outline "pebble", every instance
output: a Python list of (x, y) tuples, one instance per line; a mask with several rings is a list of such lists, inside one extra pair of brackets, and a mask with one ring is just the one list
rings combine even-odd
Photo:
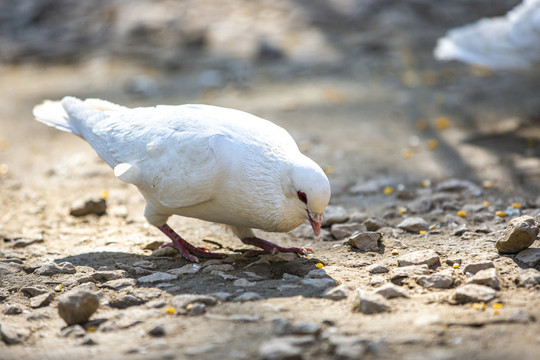
[(266, 360), (288, 360), (301, 359), (303, 358), (302, 353), (303, 353), (302, 349), (298, 346), (292, 344), (285, 339), (281, 338), (267, 340), (266, 342), (262, 343), (259, 349), (259, 358)]
[(241, 302), (252, 301), (262, 300), (263, 298), (260, 294), (253, 292), (246, 292), (234, 298), (233, 301), (237, 302)]
[(466, 283), (470, 283), (488, 286), (496, 290), (500, 290), (500, 281), (497, 275), (496, 268), (489, 268), (487, 269), (478, 271), (475, 275), (468, 279), (467, 279)]
[(416, 278), (422, 275), (428, 275), (430, 272), (428, 267), (425, 263), (421, 265), (415, 265), (400, 267), (395, 268), (390, 271), (390, 277), (392, 282), (400, 286), (401, 281), (406, 278)]
[(86, 335), (86, 332), (84, 328), (80, 325), (76, 324), (77, 325), (68, 326), (63, 328), (60, 332), (60, 336), (65, 337), (82, 337)]
[(233, 282), (234, 287), (235, 286), (242, 287), (248, 287), (255, 286), (256, 284), (256, 282), (251, 282), (244, 278), (241, 278)]
[(432, 250), (428, 249), (429, 250), (421, 250), (412, 252), (399, 256), (398, 261), (398, 266), (403, 267), (403, 266), (418, 265), (426, 264), (428, 267), (432, 267), (436, 265), (440, 265), (440, 259), (436, 252)]
[(220, 271), (225, 272), (234, 271), (235, 269), (233, 265), (229, 264), (211, 264), (213, 265), (209, 265), (203, 268), (202, 272), (205, 273), (210, 273), (213, 271)]
[(496, 249), (501, 253), (517, 253), (527, 248), (533, 244), (540, 230), (536, 222), (533, 217), (526, 215), (510, 220), (507, 225), (507, 226), (501, 234), (495, 244)]
[(108, 288), (114, 290), (119, 290), (132, 286), (136, 285), (137, 281), (135, 279), (129, 278), (123, 278), (125, 279), (121, 279), (111, 280), (106, 282), (101, 285), (102, 288)]
[(321, 326), (319, 324), (312, 322), (308, 322), (292, 323), (288, 320), (284, 318), (279, 317), (272, 320), (272, 331), (275, 335), (279, 336), (290, 335), (315, 335), (319, 334), (321, 330)]
[(19, 272), (23, 270), (23, 267), (21, 266), (16, 266), (20, 264), (12, 263), (4, 263), (0, 262), (0, 274), (13, 274)]
[(372, 274), (388, 273), (389, 271), (390, 270), (386, 267), (376, 263), (366, 267), (366, 269), (367, 271)]
[(152, 252), (152, 256), (157, 257), (174, 257), (178, 255), (179, 254), (178, 250), (170, 246), (168, 246), (161, 248), (157, 249)]
[(57, 264), (53, 262), (48, 262), (35, 270), (34, 273), (38, 275), (49, 276), (60, 274), (72, 274), (76, 273), (76, 269), (74, 265), (68, 262), (64, 262)]
[(370, 277), (369, 285), (373, 287), (378, 287), (386, 283), (387, 282), (384, 276), (377, 275)]
[(406, 231), (417, 233), (420, 231), (426, 231), (430, 228), (429, 227), (428, 223), (422, 218), (418, 217), (410, 217), (401, 221), (397, 226), (399, 228)]
[(330, 229), (332, 236), (337, 240), (342, 240), (351, 236), (357, 233), (367, 231), (366, 225), (359, 223), (345, 223), (343, 224), (333, 224)]
[(172, 269), (168, 271), (166, 272), (168, 273), (177, 276), (189, 274), (194, 274), (198, 272), (201, 268), (201, 265), (197, 264), (188, 264), (179, 268)]
[(198, 316), (204, 314), (206, 311), (206, 305), (198, 302), (191, 305), (188, 310), (187, 315), (192, 316)]
[(305, 276), (305, 277), (310, 278), (326, 278), (328, 275), (323, 267), (320, 269), (315, 269), (308, 272)]
[(92, 275), (93, 279), (97, 281), (106, 281), (119, 279), (124, 278), (127, 276), (127, 272), (124, 270), (116, 270), (112, 271), (98, 271), (93, 274)]
[(18, 304), (11, 304), (6, 307), (3, 312), (6, 315), (17, 315), (22, 313), (22, 309), (20, 305)]
[(78, 200), (74, 202), (71, 206), (70, 211), (70, 215), (77, 217), (85, 216), (90, 214), (94, 214), (100, 216), (105, 214), (107, 209), (106, 200), (104, 199), (99, 199), (95, 200), (90, 198), (89, 200)]
[(352, 336), (338, 335), (330, 335), (328, 339), (330, 343), (334, 349), (334, 353), (338, 359), (353, 360), (362, 359), (367, 351), (367, 348), (365, 344), (363, 339), (356, 337)]
[(483, 270), (490, 268), (494, 268), (494, 263), (491, 261), (483, 261), (485, 262), (480, 262), (472, 263), (465, 265), (462, 270), (464, 274), (475, 274), (480, 271)]
[(533, 268), (528, 268), (530, 269), (524, 269), (520, 271), (519, 277), (518, 279), (520, 288), (521, 287), (531, 287), (540, 284), (540, 271), (537, 270)]
[(54, 299), (54, 295), (51, 293), (44, 293), (31, 298), (30, 301), (30, 307), (35, 308), (43, 307), (49, 305), (52, 301)]
[(204, 304), (208, 306), (214, 306), (217, 302), (216, 297), (208, 295), (190, 294), (180, 294), (182, 295), (177, 295), (172, 298), (171, 302), (172, 306), (178, 309), (186, 308), (190, 304), (200, 303)]
[(99, 299), (98, 295), (92, 292), (83, 290), (79, 290), (75, 291), (71, 291), (61, 296), (58, 303), (58, 313), (68, 325), (80, 324), (86, 322), (90, 317), (99, 307)]
[(445, 289), (451, 287), (454, 281), (453, 277), (447, 274), (435, 273), (436, 274), (424, 275), (417, 278), (417, 283), (423, 287), (428, 288), (432, 288)]
[(529, 248), (519, 252), (516, 257), (516, 259), (525, 264), (531, 267), (536, 267), (540, 262), (540, 248)]
[(383, 296), (379, 294), (373, 293), (359, 289), (356, 290), (356, 296), (353, 301), (352, 310), (354, 312), (361, 312), (365, 314), (373, 314), (390, 311), (390, 305)]
[(402, 297), (403, 298), (408, 298), (410, 297), (406, 290), (401, 287), (395, 285), (390, 283), (388, 283), (383, 285), (374, 292), (383, 296), (387, 299), (398, 298)]
[(110, 301), (109, 299), (109, 305), (114, 308), (123, 309), (133, 306), (137, 306), (142, 304), (145, 302), (140, 299), (132, 295), (127, 294), (118, 298), (113, 297)]
[(20, 290), (24, 295), (28, 297), (32, 297), (50, 292), (50, 290), (46, 287), (41, 285), (37, 285), (35, 286), (27, 286), (20, 289)]
[(222, 301), (228, 301), (232, 296), (232, 294), (227, 292), (216, 292), (211, 294), (209, 294), (217, 299), (217, 300)]
[(363, 232), (354, 235), (348, 239), (347, 243), (356, 248), (362, 251), (370, 251), (375, 252), (379, 250), (378, 242), (382, 239), (382, 234), (378, 232)]
[(151, 274), (137, 278), (138, 283), (147, 283), (164, 282), (173, 280), (177, 279), (177, 276), (164, 272), (155, 272)]
[(435, 188), (437, 192), (460, 192), (467, 196), (480, 196), (482, 193), (482, 189), (478, 186), (470, 181), (466, 180), (456, 179), (450, 179), (445, 181), (440, 182)]
[(30, 333), (27, 329), (20, 326), (1, 324), (0, 322), (0, 336), (2, 340), (3, 340), (5, 344), (10, 345), (18, 344), (22, 342), (27, 339), (30, 335)]
[(367, 231), (376, 231), (388, 225), (386, 223), (382, 218), (375, 217), (371, 217), (366, 220), (362, 223), (366, 226)]
[(301, 280), (301, 284), (312, 286), (316, 288), (325, 289), (329, 287), (332, 287), (337, 285), (336, 281), (334, 279), (330, 278), (306, 278)]
[(330, 226), (337, 223), (343, 223), (347, 221), (349, 217), (347, 210), (344, 207), (340, 206), (328, 205), (323, 213), (323, 220), (322, 225), (323, 227)]
[(481, 285), (473, 284), (466, 284), (459, 287), (454, 291), (453, 298), (456, 302), (460, 304), (474, 302), (488, 302), (496, 297), (496, 291), (489, 287)]
[(322, 295), (323, 298), (325, 298), (337, 301), (337, 300), (341, 300), (347, 298), (351, 292), (351, 289), (347, 286), (343, 284), (334, 287), (326, 290)]
[(421, 196), (407, 205), (407, 208), (413, 213), (417, 214), (421, 214), (426, 213), (430, 211), (432, 207), (432, 201), (429, 197), (425, 196)]
[(149, 328), (148, 333), (150, 336), (155, 337), (161, 337), (165, 335), (166, 333), (164, 326), (161, 324), (156, 324)]

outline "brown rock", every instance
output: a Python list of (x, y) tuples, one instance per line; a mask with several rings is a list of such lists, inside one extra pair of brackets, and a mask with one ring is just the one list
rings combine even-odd
[(95, 293), (83, 290), (79, 290), (77, 291), (67, 293), (60, 298), (58, 305), (58, 311), (60, 316), (65, 320), (68, 325), (80, 324), (86, 322), (90, 317), (99, 307), (99, 298)]
[(537, 223), (531, 216), (526, 215), (510, 220), (507, 226), (501, 234), (495, 245), (495, 246), (500, 253), (517, 253), (531, 246), (535, 240), (540, 230)]

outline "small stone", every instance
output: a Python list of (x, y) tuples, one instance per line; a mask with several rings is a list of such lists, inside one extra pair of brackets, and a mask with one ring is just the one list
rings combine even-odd
[(382, 238), (382, 234), (378, 232), (363, 232), (354, 235), (348, 239), (348, 244), (360, 250), (365, 251), (371, 251), (375, 252), (379, 250), (378, 242)]
[(157, 269), (157, 265), (155, 262), (146, 260), (141, 260), (141, 261), (134, 262), (132, 266), (134, 266), (152, 270)]
[[(305, 276), (305, 277), (310, 278), (326, 278), (328, 275), (324, 269), (325, 268), (321, 268), (319, 269), (315, 269), (308, 272)], [(323, 265), (320, 263), (319, 263), (319, 264)]]
[(136, 285), (137, 281), (135, 279), (129, 278), (125, 278), (121, 279), (111, 280), (106, 282), (101, 285), (102, 288), (108, 288), (114, 290), (119, 290), (132, 286)]
[(365, 314), (373, 314), (390, 311), (390, 306), (382, 295), (369, 292), (363, 290), (357, 289), (357, 293), (355, 298), (353, 301), (352, 312), (361, 312)]
[(82, 337), (86, 335), (86, 332), (84, 328), (80, 325), (76, 324), (77, 325), (68, 326), (64, 328), (60, 331), (60, 336), (65, 337)]
[(166, 272), (168, 273), (177, 276), (189, 274), (194, 274), (198, 272), (201, 268), (202, 267), (198, 264), (188, 264), (179, 268), (172, 269), (168, 271)]
[(365, 225), (360, 223), (347, 223), (343, 224), (332, 224), (330, 231), (333, 237), (337, 240), (342, 240), (355, 234), (361, 232), (365, 232), (367, 229)]
[(330, 205), (326, 207), (323, 213), (323, 220), (322, 225), (323, 227), (330, 226), (337, 223), (343, 223), (347, 221), (349, 217), (347, 210), (343, 207)]
[(438, 273), (434, 273), (436, 274), (425, 275), (418, 277), (416, 281), (420, 285), (426, 288), (430, 288), (445, 289), (451, 287), (454, 281), (453, 277), (450, 275)]
[(455, 264), (460, 265), (461, 265), (462, 261), (462, 259), (460, 258), (450, 258), (446, 260), (446, 264), (450, 266), (454, 266)]
[(210, 273), (213, 271), (229, 272), (235, 270), (234, 266), (230, 264), (211, 264), (213, 265), (209, 265), (203, 268), (202, 272), (205, 273)]
[(27, 329), (19, 326), (12, 325), (0, 324), (0, 336), (4, 343), (8, 345), (12, 345), (21, 343), (29, 337), (30, 333)]
[(463, 269), (463, 273), (466, 274), (475, 274), (480, 271), (483, 270), (494, 267), (494, 263), (491, 261), (485, 261), (483, 262), (471, 263), (464, 266)]
[(149, 250), (154, 251), (160, 249), (161, 245), (165, 244), (164, 243), (163, 241), (154, 241), (144, 246), (143, 250)]
[(540, 248), (529, 248), (519, 252), (516, 257), (516, 259), (525, 264), (531, 267), (536, 267), (540, 262)]
[(376, 275), (371, 277), (370, 278), (369, 284), (373, 287), (378, 287), (386, 283), (387, 281), (384, 276)]
[(210, 294), (210, 295), (214, 297), (219, 301), (223, 301), (221, 302), (228, 301), (232, 296), (232, 294), (227, 292), (217, 292)]
[(528, 268), (530, 269), (525, 269), (521, 270), (520, 274), (518, 279), (520, 288), (521, 287), (531, 287), (540, 284), (540, 271), (537, 270), (533, 268)]
[(100, 216), (105, 214), (107, 209), (106, 200), (102, 199), (95, 200), (91, 199), (86, 201), (82, 200), (78, 200), (71, 205), (70, 214), (71, 215), (76, 217), (80, 217), (85, 216), (90, 214), (94, 214)]
[(282, 338), (277, 338), (275, 339), (268, 340), (261, 345), (259, 349), (259, 358), (266, 360), (300, 360), (303, 358), (302, 354), (303, 352), (301, 348), (290, 343)]
[(140, 299), (132, 295), (125, 295), (119, 298), (114, 298), (109, 301), (110, 306), (114, 308), (123, 309), (133, 306), (137, 306), (143, 304), (144, 302)]
[(397, 226), (399, 228), (403, 230), (415, 233), (417, 233), (420, 231), (426, 231), (430, 228), (429, 227), (428, 223), (422, 218), (418, 217), (409, 217), (400, 222)]
[(531, 216), (526, 215), (510, 220), (507, 226), (503, 231), (494, 245), (500, 253), (517, 253), (527, 248), (533, 244), (540, 230), (537, 223)]
[(164, 282), (173, 280), (177, 279), (177, 276), (168, 273), (162, 272), (157, 272), (138, 278), (138, 283), (147, 283)]
[(116, 270), (112, 271), (97, 271), (96, 273), (92, 274), (93, 279), (97, 281), (106, 281), (119, 279), (124, 278), (127, 276), (127, 272), (124, 270)]
[(423, 275), (428, 275), (430, 272), (428, 267), (425, 263), (421, 265), (415, 265), (400, 267), (395, 268), (390, 271), (390, 277), (392, 282), (398, 285), (400, 285), (403, 279), (408, 278), (416, 278)]
[(460, 192), (467, 196), (480, 196), (482, 193), (482, 189), (478, 186), (470, 181), (466, 180), (454, 179), (450, 179), (439, 183), (436, 187), (436, 192)]
[(293, 324), (288, 320), (282, 317), (273, 319), (272, 324), (272, 330), (274, 334), (278, 336), (291, 335), (306, 335), (311, 334), (315, 335), (319, 333), (322, 327), (317, 323), (307, 322)]
[(337, 301), (338, 300), (344, 299), (348, 297), (351, 292), (351, 289), (347, 286), (342, 284), (342, 285), (328, 289), (323, 293), (322, 297), (325, 298)]
[(161, 248), (157, 249), (152, 252), (152, 256), (157, 257), (173, 257), (178, 255), (179, 254), (178, 250), (170, 246), (168, 246)]
[(330, 335), (329, 340), (330, 344), (334, 347), (334, 353), (338, 359), (351, 360), (362, 359), (367, 350), (367, 346), (363, 343), (366, 341), (358, 337), (339, 335)]
[(497, 275), (496, 268), (489, 268), (487, 269), (478, 271), (475, 275), (468, 279), (467, 279), (466, 283), (470, 283), (488, 286), (496, 290), (500, 290), (500, 281)]
[(198, 302), (191, 305), (188, 305), (187, 310), (188, 310), (187, 315), (192, 316), (196, 316), (203, 315), (206, 311), (206, 305)]
[(364, 225), (366, 226), (367, 231), (376, 231), (388, 225), (386, 223), (383, 218), (371, 217), (364, 221)]
[(432, 207), (432, 201), (430, 198), (426, 196), (422, 196), (413, 201), (407, 205), (407, 208), (413, 213), (417, 214), (421, 214), (426, 213), (430, 211)]
[(4, 263), (0, 262), (0, 274), (13, 274), (23, 270), (23, 267), (21, 266), (16, 266), (20, 264)]
[(46, 287), (41, 285), (37, 285), (35, 286), (27, 286), (20, 289), (20, 290), (24, 295), (28, 297), (32, 297), (50, 292), (50, 290)]
[(91, 337), (87, 335), (81, 340), (80, 345), (89, 346), (97, 345), (97, 342)]
[(407, 292), (402, 288), (393, 284), (389, 283), (383, 285), (374, 292), (383, 296), (387, 299), (398, 298), (400, 297), (405, 298), (409, 298), (409, 296)]
[(22, 313), (22, 309), (20, 305), (16, 304), (11, 304), (6, 307), (3, 312), (6, 315), (17, 315)]
[(213, 306), (217, 303), (217, 299), (213, 296), (208, 295), (190, 294), (184, 294), (180, 295), (177, 295), (172, 298), (171, 302), (173, 306), (178, 309), (182, 308), (186, 308), (190, 304), (200, 303), (204, 304), (208, 306)]
[(235, 286), (242, 287), (248, 287), (255, 286), (256, 284), (256, 282), (251, 282), (244, 278), (241, 278), (233, 282), (234, 287)]
[(260, 294), (253, 292), (246, 292), (234, 298), (233, 301), (237, 302), (241, 302), (252, 301), (262, 300), (263, 298)]
[(69, 325), (80, 324), (86, 322), (90, 317), (99, 307), (99, 298), (95, 293), (83, 290), (79, 290), (75, 291), (72, 291), (65, 294), (60, 297), (58, 305), (58, 310), (59, 314), (65, 321)]
[(496, 291), (489, 287), (481, 285), (473, 284), (467, 284), (457, 288), (454, 293), (453, 298), (456, 302), (460, 304), (472, 302), (488, 302), (496, 297)]
[(420, 250), (401, 255), (398, 259), (398, 266), (402, 267), (405, 266), (426, 264), (429, 268), (436, 265), (440, 265), (440, 259), (438, 255), (432, 250)]
[(43, 293), (45, 294), (38, 295), (30, 299), (30, 307), (35, 308), (37, 308), (49, 305), (52, 301), (54, 299), (54, 295), (51, 293)]
[(68, 262), (64, 262), (57, 264), (53, 262), (49, 262), (38, 268), (33, 272), (38, 275), (49, 276), (60, 274), (72, 274), (76, 273), (76, 269), (72, 264)]
[(373, 274), (388, 273), (389, 271), (390, 270), (386, 267), (378, 264), (373, 264), (365, 268), (369, 273)]
[(312, 286), (316, 288), (325, 289), (329, 287), (332, 287), (337, 285), (336, 281), (334, 279), (330, 278), (305, 278), (307, 279), (302, 279), (301, 282), (302, 284)]
[(164, 326), (160, 324), (158, 324), (153, 326), (148, 330), (148, 334), (151, 336), (156, 337), (161, 337), (165, 335), (166, 334)]

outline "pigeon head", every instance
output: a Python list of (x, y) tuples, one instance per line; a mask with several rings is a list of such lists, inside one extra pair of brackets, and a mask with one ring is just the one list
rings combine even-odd
[(320, 167), (309, 158), (302, 156), (301, 161), (293, 165), (290, 176), (290, 194), (293, 199), (295, 210), (299, 215), (307, 219), (310, 223), (316, 236), (320, 235), (321, 225), (323, 218), (322, 214), (329, 202), (330, 198), (330, 185), (328, 179)]

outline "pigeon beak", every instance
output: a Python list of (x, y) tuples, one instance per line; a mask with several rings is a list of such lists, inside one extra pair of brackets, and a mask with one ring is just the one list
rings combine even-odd
[(321, 230), (321, 226), (323, 218), (322, 214), (318, 213), (310, 212), (308, 210), (308, 218), (313, 230), (316, 237), (320, 235)]

